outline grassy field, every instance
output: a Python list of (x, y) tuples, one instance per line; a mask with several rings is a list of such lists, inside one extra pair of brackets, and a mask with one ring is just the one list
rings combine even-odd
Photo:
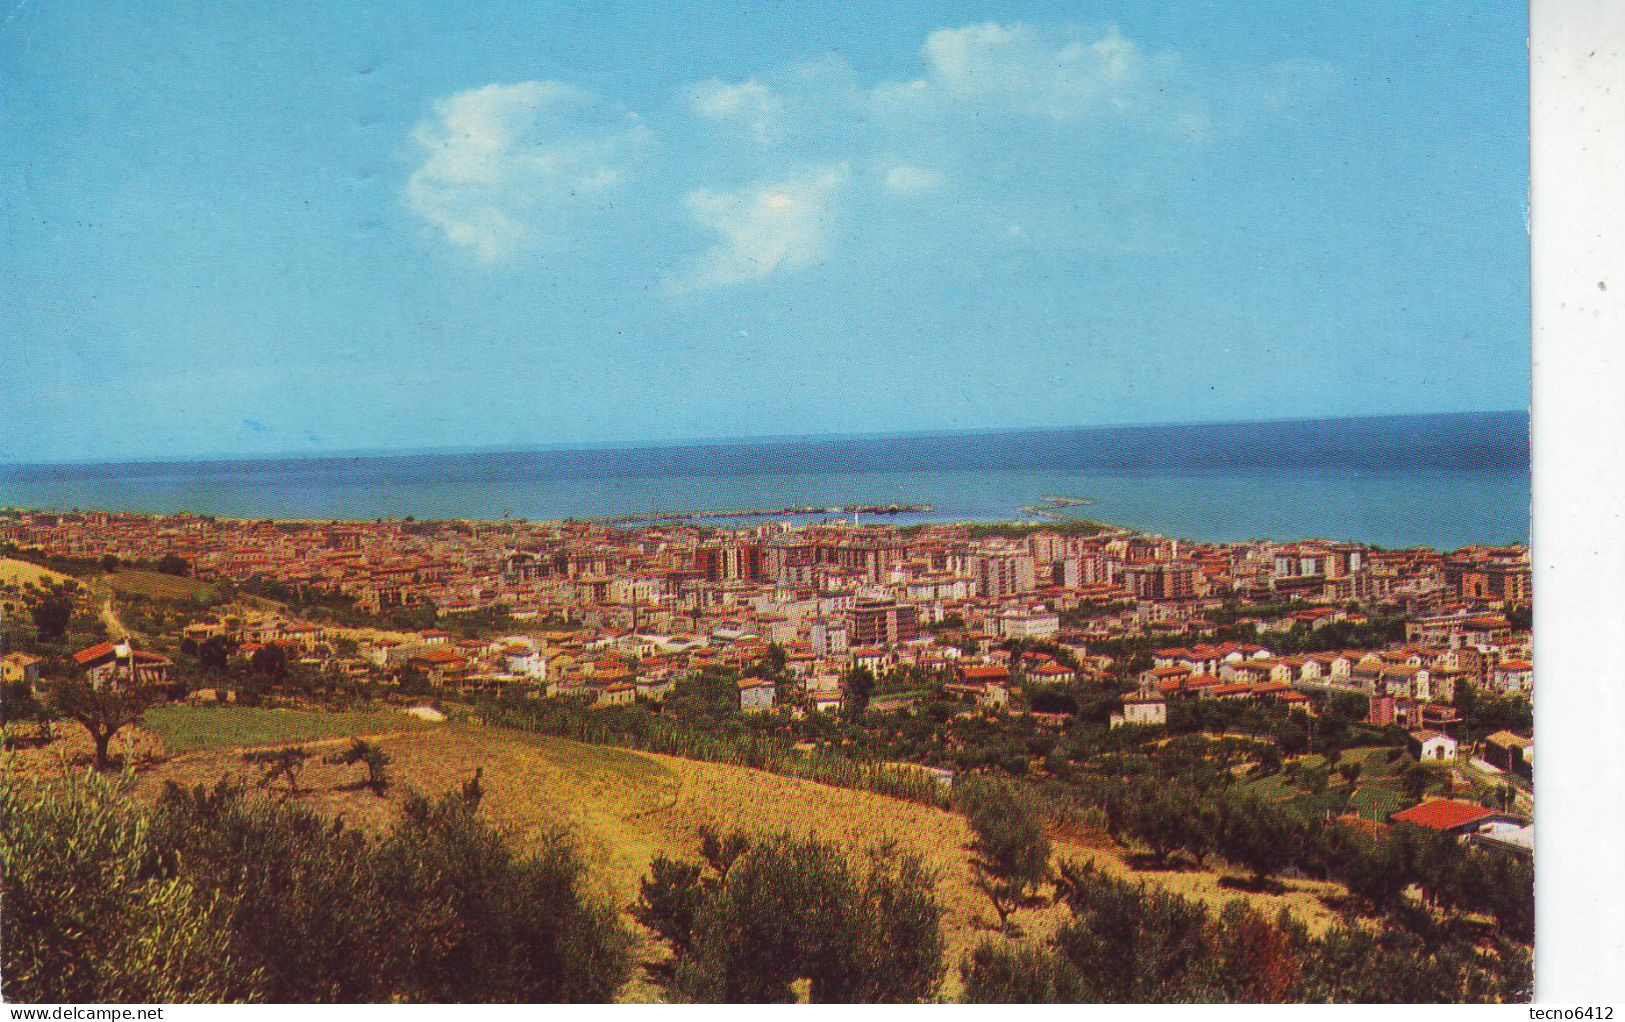
[(42, 585), (46, 582), (61, 583), (70, 580), (70, 576), (21, 560), (10, 558), (0, 558), (0, 585), (17, 586)]
[[(572, 834), (589, 865), (591, 882), (601, 895), (624, 907), (637, 898), (639, 882), (657, 853), (696, 860), (700, 827), (809, 833), (859, 849), (889, 840), (918, 853), (938, 874), (951, 967), (946, 992), (958, 990), (957, 962), (988, 935), (992, 912), (973, 885), (968, 826), (957, 815), (864, 792), (835, 788), (753, 770), (598, 746), (470, 724), (443, 725), (408, 731), (397, 714), (380, 716), (288, 714), (315, 739), (405, 730), (379, 741), (393, 759), (394, 791), (384, 799), (353, 787), (359, 768), (312, 763), (301, 776), (305, 802), (365, 829), (382, 829), (396, 817), (406, 787), (432, 795), (458, 789), (479, 765), (484, 771), (482, 812), (521, 846), (562, 828)], [(266, 711), (192, 710), (152, 714), (152, 726), (214, 746), (210, 751), (172, 758), (141, 774), (144, 790), (153, 791), (167, 779), (189, 784), (208, 783), (224, 773), (247, 774), (240, 755), (223, 745), (288, 741), (294, 729), (276, 726)], [(1063, 843), (1057, 852), (1073, 859), (1091, 859), (1113, 874), (1135, 877), (1217, 906), (1240, 896), (1272, 915), (1285, 906), (1319, 932), (1334, 919), (1320, 897), (1340, 893), (1334, 885), (1292, 880), (1283, 894), (1242, 894), (1221, 886), (1219, 875), (1199, 870), (1134, 872), (1116, 851)], [(1050, 933), (1064, 910), (1052, 908), (1021, 913), (1029, 935)], [(630, 1000), (658, 999), (659, 988), (639, 977), (624, 994)], [(240, 714), (237, 736), (211, 724), (215, 714)], [(665, 956), (651, 941), (640, 952), (651, 963)]]
[(171, 705), (149, 711), (145, 727), (160, 738), (171, 754), (178, 755), (216, 749), (245, 748), (419, 730), (433, 726), (415, 717), (392, 711), (327, 712), (266, 709), (242, 707), (192, 707)]
[(1380, 784), (1361, 784), (1353, 794), (1350, 805), (1350, 809), (1366, 819), (1378, 822), (1386, 822), (1391, 815), (1407, 807), (1414, 801), (1395, 788)]
[(159, 600), (193, 602), (211, 600), (216, 591), (214, 586), (198, 579), (142, 570), (124, 569), (113, 573), (110, 578), (111, 587), (119, 594)]
[[(1319, 819), (1340, 812), (1346, 798), (1349, 810), (1374, 821), (1385, 822), (1390, 814), (1404, 808), (1414, 802), (1399, 791), (1394, 775), (1407, 761), (1387, 762), (1388, 749), (1383, 747), (1362, 747), (1345, 751), (1340, 761), (1358, 763), (1362, 769), (1353, 789), (1334, 772), (1326, 788), (1320, 793), (1312, 792), (1283, 773), (1245, 781), (1246, 790), (1306, 818)], [(1325, 759), (1317, 754), (1298, 758), (1296, 763), (1306, 771), (1324, 767)]]

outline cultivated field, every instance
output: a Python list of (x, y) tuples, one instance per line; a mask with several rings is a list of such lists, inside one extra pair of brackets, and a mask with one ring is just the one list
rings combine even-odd
[[(1249, 791), (1309, 819), (1320, 819), (1342, 806), (1347, 798), (1348, 811), (1375, 822), (1385, 822), (1391, 814), (1415, 802), (1400, 791), (1397, 771), (1404, 766), (1404, 761), (1388, 762), (1386, 747), (1362, 747), (1345, 751), (1340, 762), (1358, 763), (1362, 769), (1353, 787), (1335, 773), (1331, 774), (1325, 789), (1316, 795), (1279, 772), (1245, 783)], [(1325, 765), (1324, 757), (1313, 755), (1300, 758), (1299, 763), (1305, 770), (1321, 768)]]
[[(236, 751), (224, 744), (328, 738), (335, 748), (348, 735), (373, 734), (392, 757), (396, 790), (384, 800), (355, 787), (361, 768), (311, 763), (300, 777), (303, 801), (366, 829), (382, 828), (398, 813), (403, 784), (431, 795), (457, 789), (483, 766), (484, 811), (521, 845), (562, 827), (573, 835), (589, 864), (592, 882), (599, 892), (624, 906), (633, 901), (651, 859), (659, 852), (696, 859), (700, 827), (811, 833), (861, 849), (888, 840), (920, 854), (938, 873), (952, 964), (988, 934), (992, 913), (972, 884), (968, 827), (958, 815), (888, 798), (745, 769), (591, 745), (468, 724), (426, 726), (399, 715), (294, 715), (278, 720), (274, 711), (180, 709), (154, 713), (153, 727), (183, 744), (214, 746), (206, 751), (175, 755), (142, 772), (142, 790), (155, 792), (164, 780), (207, 784), (224, 773), (253, 776)], [(1136, 877), (1216, 905), (1241, 896), (1272, 914), (1284, 905), (1318, 931), (1334, 919), (1319, 897), (1338, 894), (1336, 886), (1293, 880), (1282, 895), (1242, 894), (1223, 887), (1217, 874), (1197, 870), (1136, 873), (1112, 851), (1063, 843), (1060, 855), (1092, 859), (1110, 872)], [(1031, 935), (1052, 930), (1063, 910), (1024, 912), (1020, 919)], [(640, 977), (626, 993), (634, 1001), (658, 997), (659, 990)], [(946, 992), (958, 989), (957, 970), (951, 968)], [(650, 944), (644, 954), (653, 961), (664, 953)], [(203, 732), (234, 720), (209, 738)]]
[(214, 749), (262, 747), (365, 735), (415, 731), (431, 726), (417, 717), (394, 711), (320, 712), (232, 707), (207, 707), (165, 706), (147, 712), (146, 728), (160, 738), (171, 754), (184, 754)]
[(213, 586), (198, 579), (136, 569), (123, 569), (113, 573), (109, 580), (112, 587), (118, 594), (160, 600), (190, 602), (210, 599), (215, 591)]

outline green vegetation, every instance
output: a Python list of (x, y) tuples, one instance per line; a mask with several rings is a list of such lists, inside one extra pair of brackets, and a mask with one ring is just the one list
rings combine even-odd
[(1015, 911), (1039, 904), (1038, 890), (1049, 878), (1051, 845), (1038, 804), (1029, 791), (1007, 780), (978, 779), (965, 786), (957, 798), (975, 835), (972, 863), (977, 872), (977, 887), (987, 896), (998, 917), (1000, 930), (1012, 931), (1011, 916)]
[(31, 786), (0, 779), (0, 841), (8, 935), (0, 954), (8, 1001), (255, 1001), (290, 1002), (604, 1001), (610, 999), (631, 974), (631, 939), (612, 910), (584, 894), (583, 867), (568, 841), (552, 837), (537, 854), (521, 857), (458, 796), (408, 799), (403, 818), (388, 834), (371, 839), (295, 805), (249, 796), (226, 780), (189, 790), (171, 784), (154, 808), (133, 803), (126, 787), (92, 777)]
[(6, 1000), (136, 1003), (258, 1001), (263, 974), (234, 950), (230, 928), (219, 906), (193, 883), (152, 868), (158, 849), (151, 832), (150, 816), (131, 807), (126, 786), (94, 776), (71, 775), (55, 785), (25, 785), (6, 775), (0, 779), (0, 874), (6, 912), (7, 939), (0, 946), (0, 971)]
[(413, 716), (390, 710), (335, 712), (283, 710), (242, 707), (196, 707), (169, 705), (148, 711), (143, 726), (160, 736), (171, 753), (180, 754), (218, 748), (268, 746), (424, 729), (432, 725)]
[(391, 756), (373, 743), (360, 739), (352, 739), (348, 747), (342, 751), (324, 757), (327, 763), (345, 766), (360, 764), (366, 768), (365, 785), (380, 797), (386, 794), (389, 782), (388, 768), (392, 760)]
[(111, 740), (118, 732), (131, 725), (140, 722), (156, 698), (150, 690), (135, 688), (116, 689), (110, 685), (98, 689), (83, 681), (68, 681), (56, 684), (51, 691), (50, 706), (55, 713), (83, 726), (94, 743), (96, 769), (105, 770), (111, 766), (109, 748)]
[(161, 571), (122, 569), (112, 573), (109, 581), (114, 591), (123, 596), (170, 602), (180, 602), (206, 606), (218, 601), (220, 594), (219, 588), (201, 580)]
[(1532, 965), (1527, 951), (1503, 939), (1486, 954), (1470, 941), (1419, 916), (1412, 926), (1395, 926), (1376, 933), (1347, 923), (1316, 939), (1284, 913), (1272, 919), (1237, 901), (1216, 915), (1201, 903), (1104, 874), (1090, 866), (1061, 866), (1058, 884), (1072, 915), (1051, 940), (1035, 944), (983, 943), (963, 966), (966, 999), (979, 1002), (1242, 1003), (1323, 1002), (1389, 1003), (1492, 1002), (1528, 998), (1532, 985)]
[(858, 789), (939, 807), (948, 804), (947, 791), (927, 774), (881, 762), (855, 759), (823, 748), (810, 753), (797, 750), (793, 738), (745, 732), (730, 732), (690, 719), (653, 714), (638, 708), (611, 707), (592, 709), (563, 701), (510, 699), (483, 704), (477, 714), (485, 723), (597, 745), (614, 745), (702, 761), (749, 767), (842, 787)]
[(66, 636), (74, 610), (73, 600), (66, 591), (52, 588), (30, 607), (30, 616), (40, 639), (44, 641), (61, 640)]
[(243, 755), (244, 762), (259, 768), (261, 772), (260, 784), (268, 789), (279, 779), (286, 779), (289, 795), (299, 794), (298, 777), (311, 755), (309, 751), (295, 746), (289, 746), (280, 748), (249, 751)]
[(669, 989), (682, 999), (708, 1003), (781, 1003), (795, 1000), (795, 984), (805, 981), (809, 1001), (828, 1003), (907, 1003), (932, 999), (945, 970), (941, 906), (935, 895), (935, 879), (917, 856), (885, 843), (851, 857), (837, 844), (785, 834), (756, 837), (737, 831), (722, 838), (709, 829), (701, 833), (705, 869), (662, 856), (655, 858), (633, 913), (671, 945), (676, 955)]

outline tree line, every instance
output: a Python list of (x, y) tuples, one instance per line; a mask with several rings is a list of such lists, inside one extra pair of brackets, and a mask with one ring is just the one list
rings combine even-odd
[(1272, 918), (1236, 899), (1216, 913), (1200, 902), (1103, 873), (1092, 866), (1062, 862), (1057, 869), (1057, 896), (1070, 913), (1050, 940), (1027, 943), (983, 941), (961, 967), (966, 1001), (1011, 1003), (1275, 1003), (1298, 1002), (1381, 1003), (1469, 1003), (1526, 1000), (1532, 991), (1532, 958), (1524, 948), (1500, 939), (1486, 951), (1470, 937), (1423, 919), (1418, 926), (1371, 929), (1347, 922), (1314, 937), (1284, 909)]
[(1336, 821), (1307, 820), (1256, 795), (1236, 790), (1205, 791), (1177, 780), (1122, 780), (1101, 778), (1080, 789), (1082, 802), (1100, 812), (1107, 834), (1117, 842), (1145, 847), (1155, 867), (1166, 867), (1175, 853), (1186, 855), (1199, 868), (1213, 855), (1248, 870), (1250, 884), (1260, 889), (1286, 870), (1340, 882), (1372, 912), (1392, 918), (1410, 911), (1404, 892), (1413, 885), (1427, 905), (1453, 914), (1488, 914), (1508, 939), (1530, 944), (1534, 934), (1534, 871), (1532, 859), (1514, 852), (1465, 846), (1453, 836), (1406, 825), (1367, 828)]
[(91, 1002), (308, 1002), (607, 1001), (631, 975), (633, 939), (614, 909), (586, 893), (584, 865), (568, 840), (554, 836), (523, 856), (476, 815), (477, 793), (454, 793), (435, 800), (409, 795), (402, 818), (388, 833), (372, 838), (302, 807), (253, 794), (226, 778), (211, 787), (168, 787), (154, 806), (137, 804), (124, 781), (91, 775), (29, 785), (0, 779), (0, 852), (7, 931), (0, 958), (7, 1000)]

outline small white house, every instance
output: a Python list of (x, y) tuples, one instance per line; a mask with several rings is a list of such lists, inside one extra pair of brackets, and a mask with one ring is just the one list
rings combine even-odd
[(809, 702), (812, 708), (819, 712), (829, 714), (838, 713), (842, 707), (842, 695), (837, 691), (818, 690), (809, 695)]
[(740, 707), (743, 712), (758, 712), (772, 709), (775, 701), (775, 688), (772, 682), (762, 678), (749, 677), (738, 680)]
[(639, 677), (635, 682), (636, 695), (641, 698), (657, 702), (663, 701), (666, 696), (674, 689), (673, 681), (668, 677), (657, 678), (647, 677)]
[(1111, 727), (1128, 725), (1143, 726), (1154, 726), (1165, 725), (1167, 721), (1166, 701), (1161, 695), (1149, 692), (1138, 692), (1124, 698), (1123, 713), (1111, 715)]
[(1438, 762), (1453, 761), (1457, 755), (1457, 741), (1449, 736), (1440, 732), (1429, 730), (1420, 730), (1409, 733), (1411, 751), (1420, 762)]

